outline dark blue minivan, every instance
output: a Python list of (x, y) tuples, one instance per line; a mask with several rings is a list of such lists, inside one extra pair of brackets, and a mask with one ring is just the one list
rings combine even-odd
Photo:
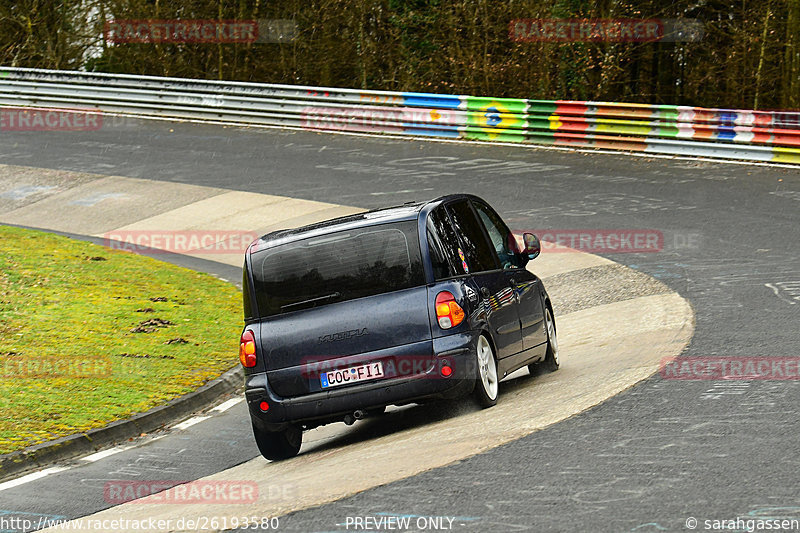
[(538, 239), (531, 233), (523, 234), (521, 245), (496, 212), (483, 200), (473, 195), (451, 195), (427, 202), (371, 211), (298, 228), (270, 233), (251, 244), (246, 253), (243, 274), (245, 328), (240, 339), (240, 359), (245, 371), (246, 396), (257, 446), (264, 457), (271, 460), (290, 458), (299, 452), (303, 430), (342, 420), (349, 424), (369, 414), (382, 412), (387, 405), (400, 405), (438, 398), (453, 399), (472, 395), (484, 408), (496, 404), (499, 379), (526, 365), (552, 371), (559, 367), (555, 324), (550, 299), (541, 281), (524, 266), (541, 252)]

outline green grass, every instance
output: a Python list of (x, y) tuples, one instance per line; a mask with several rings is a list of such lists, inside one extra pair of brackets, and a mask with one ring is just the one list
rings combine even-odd
[[(0, 427), (0, 453), (6, 453), (66, 435), (103, 426), (185, 394), (223, 373), (238, 362), (238, 337), (241, 326), (241, 295), (235, 287), (216, 278), (140, 256), (46, 233), (0, 226)], [(155, 318), (173, 323), (149, 332), (131, 333), (141, 322)], [(172, 338), (188, 341), (168, 343)]]

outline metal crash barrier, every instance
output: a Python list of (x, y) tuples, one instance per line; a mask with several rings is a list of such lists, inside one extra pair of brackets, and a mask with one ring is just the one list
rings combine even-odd
[(112, 74), (0, 67), (0, 108), (68, 109), (99, 113), (222, 122), (333, 131), (478, 140), (582, 148), (609, 149), (634, 152), (800, 164), (800, 112), (733, 110), (679, 106), (577, 101), (553, 101), (362, 90)]

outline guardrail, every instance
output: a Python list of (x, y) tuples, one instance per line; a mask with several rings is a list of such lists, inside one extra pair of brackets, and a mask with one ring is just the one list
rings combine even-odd
[(790, 163), (800, 163), (800, 111), (777, 112), (583, 101), (553, 101), (345, 89), (112, 74), (0, 67), (0, 107), (70, 108), (105, 113), (289, 127), (306, 129), (468, 139), (582, 148), (598, 148), (651, 153)]

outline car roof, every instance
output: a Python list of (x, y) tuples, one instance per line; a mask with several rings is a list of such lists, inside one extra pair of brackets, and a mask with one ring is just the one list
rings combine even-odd
[(423, 209), (428, 206), (434, 207), (442, 203), (455, 199), (468, 197), (478, 199), (474, 196), (466, 194), (452, 194), (421, 202), (410, 202), (400, 205), (376, 209), (323, 221), (296, 228), (273, 231), (262, 236), (251, 245), (251, 251), (258, 251), (301, 239), (328, 234), (333, 232), (381, 224), (411, 220), (416, 220)]

